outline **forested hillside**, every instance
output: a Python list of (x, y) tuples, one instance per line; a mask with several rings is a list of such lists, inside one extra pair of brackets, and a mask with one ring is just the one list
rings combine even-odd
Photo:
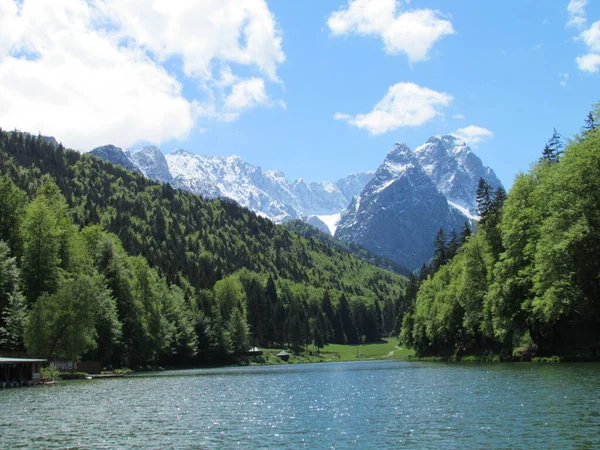
[(507, 198), (492, 192), (483, 182), (478, 191), (478, 204), (481, 217), (478, 231), (470, 237), (454, 257), (425, 279), (417, 290), (416, 281), (412, 281), (407, 293), (410, 298), (402, 321), (401, 338), (420, 355), (452, 355), (479, 354), (484, 352), (549, 355), (570, 355), (593, 356), (600, 352), (600, 133), (598, 129), (600, 110), (596, 109), (587, 119), (581, 134), (564, 148), (561, 136), (556, 131), (529, 172), (518, 175)]
[(303, 346), (313, 342), (320, 347), (327, 342), (352, 343), (372, 341), (391, 331), (405, 281), (402, 276), (375, 267), (343, 250), (320, 240), (302, 237), (231, 202), (207, 199), (155, 182), (95, 157), (67, 150), (50, 139), (25, 133), (0, 131), (0, 347), (10, 349), (26, 348), (36, 354), (51, 357), (100, 359), (104, 364), (136, 366), (155, 363), (188, 364), (229, 360), (244, 352), (249, 344)]

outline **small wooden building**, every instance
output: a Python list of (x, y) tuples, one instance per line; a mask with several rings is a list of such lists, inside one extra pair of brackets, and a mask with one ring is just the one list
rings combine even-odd
[(290, 356), (290, 354), (285, 351), (282, 351), (277, 354), (277, 355), (280, 359), (287, 362), (289, 360)]
[(42, 363), (46, 362), (46, 359), (20, 358), (4, 357), (0, 357), (0, 387), (9, 387), (16, 386), (31, 385), (39, 383), (41, 378), (40, 372)]

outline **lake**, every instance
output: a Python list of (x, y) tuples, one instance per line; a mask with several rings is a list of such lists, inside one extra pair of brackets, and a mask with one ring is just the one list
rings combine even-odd
[(165, 372), (117, 379), (65, 382), (52, 386), (0, 390), (0, 448), (9, 448), (277, 448), (600, 448), (600, 364), (573, 364), (541, 365), (526, 363), (498, 364), (454, 364), (393, 361), (363, 362), (244, 367)]

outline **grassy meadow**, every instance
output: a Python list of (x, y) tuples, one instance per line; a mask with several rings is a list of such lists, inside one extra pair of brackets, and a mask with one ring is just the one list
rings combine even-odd
[[(396, 337), (390, 337), (383, 340), (379, 343), (374, 343), (357, 346), (349, 345), (330, 344), (326, 346), (318, 352), (316, 348), (309, 346), (305, 349), (301, 351), (286, 350), (290, 355), (289, 363), (339, 362), (347, 361), (403, 359), (415, 353), (411, 350), (406, 348), (401, 345)], [(253, 357), (249, 358), (250, 363), (255, 364), (284, 364), (286, 363), (276, 356), (282, 349), (263, 349), (264, 353), (262, 357)]]

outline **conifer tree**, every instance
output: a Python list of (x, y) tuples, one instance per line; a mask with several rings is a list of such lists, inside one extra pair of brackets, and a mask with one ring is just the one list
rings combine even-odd
[(447, 248), (446, 237), (444, 231), (441, 227), (435, 236), (434, 245), (434, 255), (432, 263), (432, 267), (434, 272), (438, 270), (441, 266), (447, 263), (449, 259), (448, 246)]
[(596, 125), (595, 119), (591, 111), (590, 111), (586, 119), (585, 124), (583, 128), (584, 134), (589, 134), (587, 133), (592, 132), (597, 129), (597, 123)]
[(487, 215), (489, 214), (492, 203), (491, 192), (491, 188), (489, 184), (482, 178), (480, 178), (478, 184), (476, 192), (477, 210), (478, 214), (480, 217), (480, 223), (484, 225)]
[(564, 142), (562, 136), (558, 133), (556, 129), (554, 128), (552, 137), (548, 141), (544, 148), (542, 155), (542, 159), (547, 161), (549, 164), (553, 164), (559, 161), (560, 157), (563, 153)]
[(471, 228), (468, 221), (465, 221), (462, 230), (460, 242), (462, 246), (465, 242), (466, 242), (468, 237), (472, 234)]

